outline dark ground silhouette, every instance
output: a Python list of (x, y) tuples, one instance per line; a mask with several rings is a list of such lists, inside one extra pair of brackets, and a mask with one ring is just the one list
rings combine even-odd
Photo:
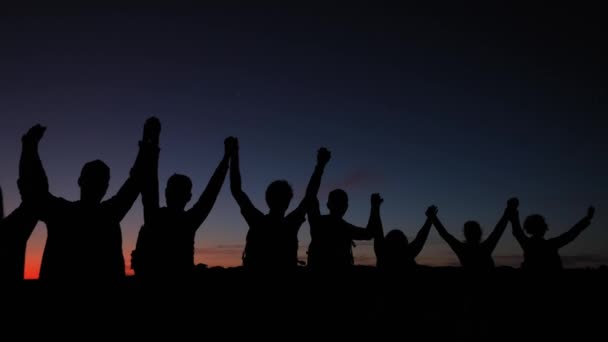
[[(242, 333), (248, 336), (316, 336), (327, 333), (342, 336), (372, 336), (376, 339), (403, 337), (432, 339), (443, 338), (453, 341), (486, 340), (523, 340), (527, 338), (573, 338), (584, 340), (604, 331), (604, 311), (608, 303), (608, 272), (604, 270), (569, 270), (547, 277), (533, 277), (516, 269), (498, 268), (477, 281), (481, 290), (474, 292), (468, 291), (471, 282), (462, 269), (420, 267), (415, 276), (383, 278), (374, 267), (356, 266), (352, 272), (333, 277), (317, 277), (304, 267), (287, 277), (283, 274), (277, 276), (253, 274), (241, 268), (229, 269), (213, 268), (200, 272), (191, 284), (177, 286), (140, 284), (128, 276), (123, 286), (101, 290), (77, 283), (55, 288), (45, 287), (38, 281), (28, 281), (14, 292), (20, 299), (18, 303), (9, 302), (2, 308), (12, 313), (4, 321), (9, 327), (11, 323), (32, 325), (50, 323), (49, 317), (57, 316), (61, 321), (46, 333), (62, 336), (80, 336), (79, 327), (109, 335), (124, 331), (123, 335), (136, 334), (146, 336), (164, 332), (173, 337), (222, 333)], [(57, 306), (62, 308), (61, 314), (57, 314)]]

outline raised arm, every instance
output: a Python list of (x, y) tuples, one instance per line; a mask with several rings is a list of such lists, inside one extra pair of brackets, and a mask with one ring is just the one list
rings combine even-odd
[(427, 218), (423, 226), (418, 233), (416, 237), (410, 244), (411, 256), (415, 258), (421, 251), (427, 239), (433, 222), (432, 217), (435, 216), (436, 218), (437, 208), (434, 206), (432, 206), (427, 209), (426, 214)]
[[(22, 138), (22, 151), (19, 164), (19, 185), (22, 195), (32, 195), (36, 201), (44, 200), (49, 196), (49, 189), (47, 177), (40, 158), (38, 149), (39, 143), (45, 132), (46, 128), (38, 124), (31, 128)], [(23, 200), (29, 200), (29, 197)]]
[(491, 252), (494, 250), (497, 244), (504, 232), (508, 223), (515, 214), (518, 208), (519, 202), (517, 198), (512, 198), (507, 202), (507, 207), (499, 221), (492, 232), (489, 236), (483, 243), (486, 248)]
[(382, 232), (382, 226), (380, 214), (380, 206), (383, 200), (378, 193), (371, 194), (371, 208), (368, 223), (366, 228), (360, 228), (355, 226), (351, 226), (351, 235), (352, 239), (357, 240), (369, 240), (373, 238), (377, 235), (379, 235), (378, 231)]
[(188, 212), (194, 218), (194, 227), (198, 228), (206, 218), (212, 209), (224, 182), (228, 170), (230, 157), (235, 152), (237, 147), (236, 138), (232, 137), (227, 137), (224, 142), (224, 155), (199, 199)]
[[(151, 153), (151, 155), (144, 159), (141, 168), (141, 183), (140, 183), (144, 216), (144, 222), (149, 224), (154, 221), (156, 212), (159, 208), (159, 190), (158, 171), (159, 153)], [(156, 146), (158, 151), (160, 133), (161, 129), (161, 123), (157, 118), (151, 117), (145, 122), (142, 143), (151, 146)]]
[(309, 218), (315, 219), (314, 215), (320, 215), (318, 208), (319, 208), (318, 204), (317, 195), (319, 190), (322, 177), (324, 170), (331, 157), (331, 153), (327, 149), (322, 147), (317, 151), (317, 162), (315, 168), (307, 186), (306, 192), (304, 197), (296, 209), (291, 212), (289, 216), (304, 217), (307, 211), (309, 214)]
[(576, 225), (566, 232), (557, 237), (553, 238), (549, 240), (552, 244), (554, 244), (559, 248), (564, 246), (571, 242), (585, 229), (591, 224), (591, 219), (593, 218), (595, 211), (594, 207), (590, 206), (588, 209), (587, 214), (584, 218), (579, 221)]
[(446, 242), (454, 252), (458, 254), (460, 247), (462, 243), (449, 233), (442, 223), (439, 219), (437, 215), (438, 211), (436, 207), (432, 207), (435, 209), (427, 212), (431, 214), (431, 220), (436, 229), (439, 234)]
[[(384, 233), (379, 208), (383, 201), (379, 194), (372, 194), (372, 209), (370, 215), (370, 224), (373, 218), (372, 230), (374, 241), (374, 250), (377, 260), (377, 264), (381, 264), (384, 257), (385, 249), (384, 243), (385, 241)], [(374, 203), (377, 203), (377, 212), (374, 212)]]
[(249, 198), (242, 189), (239, 158), (239, 146), (238, 141), (235, 137), (234, 144), (235, 142), (235, 148), (230, 157), (230, 172), (231, 192), (233, 196), (240, 208), (247, 221), (250, 214), (263, 215), (253, 204)]
[(511, 219), (512, 233), (522, 248), (526, 243), (528, 239), (528, 238), (525, 234), (521, 226), (518, 210), (515, 210), (512, 215), (510, 219)]
[(323, 172), (326, 165), (331, 157), (330, 151), (325, 148), (318, 149), (317, 160), (317, 164), (314, 173), (319, 174), (318, 177), (311, 177), (316, 179), (311, 179), (311, 181), (308, 185), (305, 197), (309, 197), (308, 206), (306, 206), (308, 218), (310, 226), (310, 231), (311, 237), (315, 234), (316, 224), (321, 215), (319, 206), (318, 193)]
[[(153, 140), (144, 141), (139, 142), (139, 150), (134, 164), (131, 170), (128, 178), (116, 194), (111, 198), (104, 202), (107, 209), (107, 213), (111, 216), (113, 220), (121, 221), (130, 209), (140, 193), (145, 166), (150, 164), (149, 162), (150, 158), (158, 158), (159, 149), (157, 145), (155, 145)], [(146, 132), (146, 125), (144, 130)]]

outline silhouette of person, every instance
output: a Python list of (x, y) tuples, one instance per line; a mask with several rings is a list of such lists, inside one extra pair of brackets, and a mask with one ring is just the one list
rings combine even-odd
[(166, 207), (159, 207), (158, 172), (158, 159), (154, 161), (152, 167), (146, 170), (144, 178), (146, 183), (142, 188), (142, 200), (144, 211), (144, 225), (140, 231), (136, 245), (137, 267), (135, 271), (137, 276), (172, 279), (178, 278), (182, 279), (190, 275), (194, 269), (194, 254), (195, 234), (212, 209), (224, 182), (228, 169), (230, 156), (235, 147), (235, 139), (230, 137), (225, 140), (225, 153), (210, 180), (207, 186), (198, 200), (190, 209), (184, 210), (192, 195), (192, 182), (187, 176), (175, 174), (169, 178), (165, 191)]
[(492, 270), (495, 265), (492, 256), (492, 254), (505, 230), (509, 221), (517, 210), (518, 202), (517, 198), (513, 198), (508, 201), (505, 211), (492, 232), (485, 241), (482, 241), (482, 229), (478, 222), (474, 221), (467, 221), (464, 225), (463, 233), (466, 241), (460, 241), (448, 232), (439, 219), (435, 211), (431, 217), (432, 221), (439, 234), (448, 244), (457, 256), (463, 268), (469, 271), (479, 272)]
[[(373, 226), (379, 222), (379, 195), (375, 194), (371, 196), (372, 202), (370, 217), (366, 228), (361, 228), (346, 222), (343, 218), (348, 208), (348, 197), (345, 191), (341, 189), (336, 189), (330, 192), (327, 204), (330, 213), (326, 215), (321, 215), (317, 197), (318, 186), (311, 195), (311, 200), (308, 210), (308, 217), (310, 226), (311, 240), (308, 251), (308, 265), (311, 269), (322, 270), (337, 270), (350, 268), (354, 263), (352, 252), (353, 240), (369, 240), (373, 238), (374, 232), (378, 227)], [(330, 152), (322, 148), (318, 153), (317, 166), (321, 174), (330, 157)]]
[[(432, 223), (430, 216), (432, 216), (437, 210), (435, 206), (431, 206), (426, 211), (427, 219), (414, 240), (410, 244), (404, 233), (400, 230), (392, 230), (384, 236), (381, 220), (376, 226), (379, 228), (375, 231), (374, 242), (374, 249), (377, 260), (377, 268), (384, 272), (394, 273), (414, 270), (418, 267), (415, 259), (421, 251), (428, 237)], [(380, 198), (376, 200), (382, 203), (383, 199)], [(380, 220), (379, 214), (377, 219)]]
[(293, 190), (286, 180), (274, 180), (267, 188), (265, 196), (269, 210), (269, 214), (264, 214), (256, 208), (242, 189), (239, 162), (238, 141), (235, 150), (231, 157), (230, 168), (231, 191), (249, 227), (246, 239), (246, 243), (243, 255), (243, 266), (248, 269), (285, 271), (286, 270), (296, 270), (298, 263), (298, 232), (305, 219), (305, 215), (309, 204), (320, 184), (322, 173), (322, 167), (316, 167), (307, 187), (305, 197), (293, 211), (285, 215), (293, 196)]
[(125, 268), (122, 250), (122, 238), (120, 222), (131, 208), (140, 191), (138, 180), (139, 168), (143, 161), (158, 152), (157, 147), (145, 140), (147, 132), (144, 132), (144, 140), (140, 141), (138, 155), (129, 177), (115, 196), (103, 202), (110, 178), (110, 170), (106, 164), (100, 160), (90, 161), (83, 166), (78, 182), (80, 189), (80, 201), (71, 201), (56, 197), (49, 192), (47, 178), (38, 153), (38, 144), (47, 129), (37, 124), (27, 133), (33, 137), (24, 152), (24, 158), (31, 172), (36, 178), (34, 182), (37, 200), (40, 206), (39, 219), (47, 224), (47, 239), (41, 262), (40, 279), (44, 281), (65, 281), (74, 280), (106, 282), (121, 280), (125, 275)]
[[(563, 267), (561, 258), (559, 254), (559, 249), (570, 243), (585, 229), (590, 225), (595, 212), (595, 208), (591, 206), (587, 210), (587, 215), (576, 224), (568, 231), (554, 238), (545, 239), (545, 235), (548, 229), (548, 227), (543, 216), (537, 214), (528, 216), (524, 222), (524, 226), (522, 230), (519, 218), (518, 211), (512, 217), (512, 231), (514, 236), (519, 243), (524, 253), (524, 260), (522, 264), (522, 269), (533, 271), (552, 271), (561, 270)], [(523, 231), (530, 235), (528, 237)]]

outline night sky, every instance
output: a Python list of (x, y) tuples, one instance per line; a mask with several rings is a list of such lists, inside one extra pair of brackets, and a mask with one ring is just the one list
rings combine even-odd
[[(153, 114), (162, 120), (160, 174), (162, 189), (171, 173), (183, 173), (193, 178), (193, 195), (197, 199), (223, 154), (223, 138), (231, 135), (239, 137), (244, 188), (258, 208), (265, 210), (264, 190), (273, 179), (286, 179), (294, 186), (294, 204), (300, 200), (315, 163), (317, 149), (323, 145), (333, 151), (318, 199), (324, 204), (329, 190), (342, 186), (351, 198), (346, 220), (362, 226), (368, 222), (370, 193), (380, 192), (385, 200), (381, 210), (385, 230), (402, 229), (411, 240), (423, 223), (425, 207), (435, 204), (447, 229), (461, 239), (463, 222), (478, 219), (487, 234), (501, 217), (508, 197), (519, 196), (521, 218), (533, 213), (545, 214), (549, 227), (548, 237), (564, 232), (585, 215), (588, 205), (598, 208), (591, 227), (561, 252), (566, 268), (608, 264), (607, 199), (608, 65), (605, 52), (606, 24), (598, 8), (534, 7), (504, 3), (437, 6), (386, 7), (374, 5), (345, 7), (216, 6), (187, 5), (141, 9), (122, 7), (31, 9), (3, 8), (0, 15), (0, 182), (4, 194), (7, 213), (20, 203), (16, 184), (21, 135), (37, 122), (49, 127), (39, 149), (54, 194), (75, 201), (79, 195), (77, 179), (84, 162), (100, 158), (112, 168), (109, 196), (123, 183), (135, 158), (144, 120)], [(239, 266), (247, 227), (231, 195), (227, 178), (213, 211), (197, 233), (195, 261), (213, 266)], [(417, 261), (426, 265), (458, 265), (457, 258), (434, 230)], [(123, 247), (127, 263), (143, 220), (140, 199), (123, 222)], [(494, 254), (497, 265), (519, 266), (522, 253), (508, 227)], [(28, 244), (26, 277), (36, 277), (47, 233), (40, 223)], [(372, 264), (376, 261), (369, 243), (359, 243), (355, 249), (356, 263)], [(308, 223), (303, 225), (299, 235), (302, 260), (310, 239)]]

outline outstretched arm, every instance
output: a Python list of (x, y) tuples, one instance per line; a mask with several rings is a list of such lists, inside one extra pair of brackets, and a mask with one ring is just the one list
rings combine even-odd
[(587, 215), (568, 231), (557, 237), (553, 238), (549, 240), (552, 244), (554, 244), (559, 248), (564, 246), (571, 242), (585, 229), (591, 224), (591, 220), (593, 217), (595, 212), (595, 208), (591, 206), (588, 209)]
[(316, 234), (315, 231), (317, 224), (316, 224), (321, 216), (320, 211), (318, 197), (318, 191), (320, 187), (321, 177), (324, 171), (326, 165), (330, 159), (331, 155), (329, 151), (325, 148), (321, 148), (318, 152), (317, 157), (317, 164), (315, 169), (315, 173), (320, 172), (318, 179), (312, 179), (307, 188), (306, 196), (309, 197), (309, 200), (307, 208), (307, 212), (310, 228), (310, 232), (311, 238)]
[(383, 200), (378, 193), (374, 193), (371, 197), (371, 209), (369, 218), (368, 223), (366, 228), (360, 228), (355, 226), (351, 226), (351, 235), (352, 239), (357, 240), (369, 240), (373, 238), (377, 235), (379, 230), (382, 231), (382, 226), (380, 214), (380, 206)]
[(236, 138), (232, 137), (225, 138), (224, 144), (225, 148), (224, 155), (211, 178), (208, 184), (199, 199), (189, 211), (189, 214), (192, 215), (194, 221), (193, 226), (197, 228), (201, 225), (208, 215), (213, 207), (216, 201), (225, 179), (228, 170), (230, 157), (236, 149)]
[(231, 192), (236, 201), (240, 208), (246, 220), (249, 220), (250, 214), (259, 216), (263, 215), (253, 204), (249, 198), (242, 189), (240, 169), (239, 160), (239, 150), (238, 141), (235, 137), (235, 149), (232, 153), (230, 157), (230, 172)]
[(486, 248), (491, 252), (496, 248), (497, 244), (504, 232), (508, 223), (515, 214), (518, 208), (519, 202), (517, 198), (513, 198), (508, 201), (507, 206), (505, 210), (503, 215), (488, 238), (483, 243)]
[(317, 197), (323, 173), (326, 165), (330, 159), (331, 155), (329, 151), (325, 148), (319, 148), (317, 155), (317, 163), (307, 186), (306, 192), (304, 197), (298, 206), (289, 216), (294, 217), (304, 217), (306, 212), (313, 202)]
[[(141, 169), (141, 187), (142, 201), (144, 216), (144, 224), (150, 224), (154, 221), (154, 217), (159, 207), (159, 193), (158, 170), (159, 153), (154, 153), (150, 151), (151, 155), (144, 159)], [(159, 139), (161, 128), (161, 123), (157, 118), (151, 117), (145, 122), (142, 143), (151, 146), (156, 146), (158, 152)]]
[(435, 227), (440, 236), (443, 238), (453, 251), (458, 254), (462, 243), (456, 239), (453, 235), (450, 234), (439, 219), (437, 215), (438, 210), (435, 206), (433, 210), (426, 212), (431, 214), (430, 218), (431, 218), (432, 223)]
[(113, 220), (121, 221), (130, 209), (140, 193), (140, 185), (142, 182), (145, 166), (150, 163), (147, 161), (154, 157), (157, 158), (159, 151), (158, 146), (153, 143), (153, 141), (141, 141), (139, 144), (139, 150), (134, 164), (131, 169), (129, 177), (118, 191), (116, 195), (104, 202), (104, 204)]
[(430, 206), (426, 212), (427, 218), (423, 226), (418, 233), (415, 239), (410, 243), (410, 247), (411, 255), (414, 258), (420, 253), (427, 239), (433, 222), (431, 217), (435, 215), (436, 217), (437, 209), (435, 206)]

